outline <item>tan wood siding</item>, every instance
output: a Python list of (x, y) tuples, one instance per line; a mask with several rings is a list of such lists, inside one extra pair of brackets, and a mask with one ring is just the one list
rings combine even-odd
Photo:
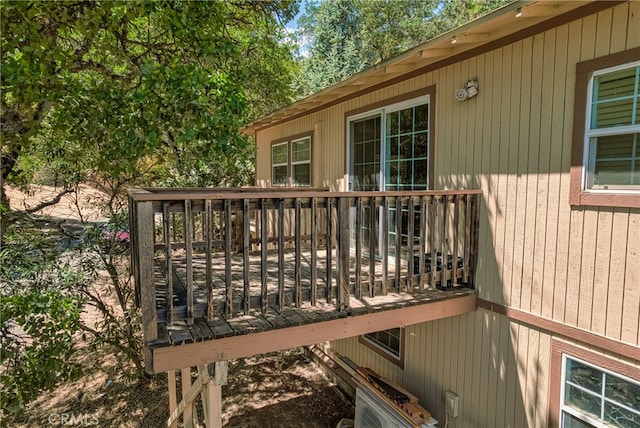
[[(476, 277), (480, 298), (592, 332), (634, 346), (640, 346), (640, 209), (629, 208), (570, 207), (568, 200), (576, 63), (640, 46), (640, 2), (628, 2), (469, 59), (456, 63), (259, 133), (258, 148), (267, 147), (272, 139), (313, 129), (315, 123), (322, 123), (322, 144), (313, 149), (322, 152), (313, 160), (321, 184), (338, 190), (345, 172), (345, 112), (431, 85), (436, 85), (435, 189), (482, 188), (484, 201), (480, 211), (479, 261)], [(444, 425), (443, 392), (449, 388), (460, 394), (463, 417), (449, 423), (454, 427), (499, 426), (546, 426), (548, 410), (550, 336), (481, 309), (473, 314), (406, 328), (406, 356), (404, 372), (358, 344), (356, 339), (346, 339), (332, 344), (337, 351), (392, 378), (421, 397), (422, 402)], [(454, 91), (471, 78), (479, 79), (479, 95), (461, 104), (453, 99)], [(269, 178), (268, 157), (258, 161), (258, 177)]]
[[(382, 89), (369, 94), (258, 133), (257, 179), (259, 185), (268, 185), (270, 177), (270, 141), (314, 130), (312, 166), (315, 186), (343, 190), (346, 170), (346, 145), (345, 112), (361, 108), (431, 85), (436, 86), (435, 179), (434, 188), (482, 187), (485, 204), (480, 213), (480, 257), (477, 276), (480, 297), (634, 344), (639, 344), (638, 334), (633, 334), (640, 320), (636, 281), (640, 258), (629, 239), (635, 232), (629, 225), (638, 223), (638, 209), (605, 208), (573, 209), (568, 205), (571, 129), (576, 62), (640, 46), (638, 25), (640, 6), (637, 2), (625, 3), (512, 44)], [(480, 83), (478, 96), (461, 104), (453, 99), (453, 91), (474, 76)]]

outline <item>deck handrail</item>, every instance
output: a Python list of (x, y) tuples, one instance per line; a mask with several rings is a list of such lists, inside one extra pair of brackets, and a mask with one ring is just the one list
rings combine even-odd
[[(477, 261), (479, 190), (356, 192), (336, 192), (308, 188), (231, 191), (227, 189), (129, 189), (132, 264), (138, 300), (142, 313), (146, 343), (157, 339), (157, 321), (193, 323), (197, 317), (228, 319), (256, 311), (265, 314), (270, 306), (282, 310), (286, 305), (297, 308), (320, 303), (334, 305), (338, 312), (350, 312), (350, 299), (371, 298), (391, 292), (410, 292), (432, 288), (474, 287), (474, 274)], [(195, 275), (196, 260), (203, 260), (204, 275)], [(308, 250), (308, 259), (302, 256)]]

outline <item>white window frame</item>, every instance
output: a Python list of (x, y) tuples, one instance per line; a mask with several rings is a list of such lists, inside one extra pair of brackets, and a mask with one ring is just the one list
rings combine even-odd
[[(290, 154), (289, 145), (288, 147), (289, 141), (279, 143), (275, 143), (271, 145), (271, 182), (272, 186), (281, 187), (286, 187), (290, 181), (290, 172), (289, 168)], [(286, 146), (287, 157), (287, 161), (284, 163), (274, 163), (273, 154), (274, 156), (274, 149), (280, 146)], [(274, 171), (276, 167), (281, 167), (283, 166), (287, 168), (287, 183), (282, 184), (280, 183), (275, 183), (275, 176)]]
[[(640, 133), (640, 124), (611, 127), (607, 128), (593, 129), (591, 125), (592, 117), (593, 94), (595, 79), (599, 76), (631, 68), (640, 67), (640, 60), (602, 69), (593, 72), (589, 80), (585, 118), (585, 127), (582, 183), (581, 184), (582, 191), (590, 193), (623, 194), (634, 193), (640, 193), (640, 184), (636, 185), (606, 185), (594, 186), (593, 181), (593, 171), (595, 167), (595, 157), (596, 151), (594, 142), (596, 138), (604, 136), (613, 136), (618, 135)], [(640, 141), (638, 141), (633, 157), (640, 157)], [(632, 112), (632, 117), (636, 116)], [(640, 100), (636, 103), (640, 104)]]
[[(303, 137), (291, 140), (290, 145), (290, 162), (291, 166), (289, 176), (290, 182), (292, 186), (301, 187), (307, 187), (311, 186), (311, 180), (312, 172), (311, 168), (312, 162), (312, 142), (310, 136)], [(295, 143), (299, 142), (309, 140), (309, 155), (308, 160), (298, 161), (293, 161), (293, 147)], [(310, 175), (308, 184), (298, 184), (294, 182), (294, 167), (298, 165), (302, 165), (307, 163), (309, 166), (309, 171)]]
[[(427, 104), (430, 112), (432, 107), (430, 98), (429, 94), (395, 103), (379, 108), (374, 109), (347, 117), (346, 122), (347, 132), (346, 156), (348, 168), (348, 179), (345, 184), (345, 191), (349, 191), (349, 183), (354, 172), (351, 160), (352, 155), (352, 123), (358, 120), (371, 118), (379, 116), (381, 121), (381, 127), (380, 132), (381, 143), (379, 148), (380, 152), (380, 170), (378, 171), (379, 177), (379, 191), (386, 189), (386, 176), (385, 172), (386, 164), (386, 114), (409, 108)], [(431, 132), (427, 131), (428, 145), (432, 143), (429, 139)], [(432, 183), (428, 183), (426, 187), (431, 188)], [(429, 130), (433, 125), (429, 120)], [(431, 158), (428, 162), (431, 163)]]
[[(623, 375), (610, 370), (588, 362), (568, 354), (562, 353), (561, 387), (560, 392), (560, 417), (559, 421), (560, 427), (564, 427), (564, 418), (565, 413), (569, 414), (580, 420), (592, 425), (597, 428), (606, 428), (610, 426), (604, 423), (604, 403), (608, 401), (612, 403), (636, 414), (640, 414), (637, 410), (628, 407), (621, 403), (607, 398), (605, 392), (605, 383), (603, 380), (602, 390), (599, 396), (602, 401), (600, 416), (601, 420), (597, 420), (587, 414), (581, 412), (565, 404), (566, 374), (567, 363), (569, 359), (593, 368), (607, 375), (611, 375), (622, 379), (626, 381), (640, 386), (640, 382)], [(583, 390), (581, 386), (572, 383), (571, 386)], [(591, 394), (595, 395), (593, 391), (587, 390)]]

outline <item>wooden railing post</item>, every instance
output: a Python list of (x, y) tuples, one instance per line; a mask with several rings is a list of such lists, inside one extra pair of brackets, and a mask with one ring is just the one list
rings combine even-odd
[[(154, 275), (154, 215), (152, 202), (131, 202), (135, 206), (132, 233), (134, 237), (135, 247), (133, 254), (135, 270), (135, 279), (140, 295), (140, 299), (143, 327), (144, 339), (146, 343), (157, 339), (157, 327), (156, 294)], [(145, 370), (149, 373), (153, 373), (152, 353), (149, 347), (145, 347)]]
[(338, 260), (339, 274), (336, 306), (341, 313), (349, 309), (350, 285), (349, 271), (350, 257), (350, 230), (349, 207), (349, 198), (344, 196), (338, 199), (338, 214), (337, 219), (338, 225), (337, 229), (338, 239)]

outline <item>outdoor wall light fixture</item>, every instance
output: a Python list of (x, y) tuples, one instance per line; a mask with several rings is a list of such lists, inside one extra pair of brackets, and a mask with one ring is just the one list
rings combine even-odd
[(473, 78), (475, 79), (471, 79), (464, 84), (463, 87), (456, 90), (454, 96), (457, 101), (462, 102), (474, 97), (478, 94), (478, 84), (477, 79)]
[(451, 41), (452, 44), (456, 44), (457, 40), (457, 37), (456, 36), (452, 36)]
[(522, 16), (522, 7), (518, 7), (516, 10), (516, 18), (518, 18)]

